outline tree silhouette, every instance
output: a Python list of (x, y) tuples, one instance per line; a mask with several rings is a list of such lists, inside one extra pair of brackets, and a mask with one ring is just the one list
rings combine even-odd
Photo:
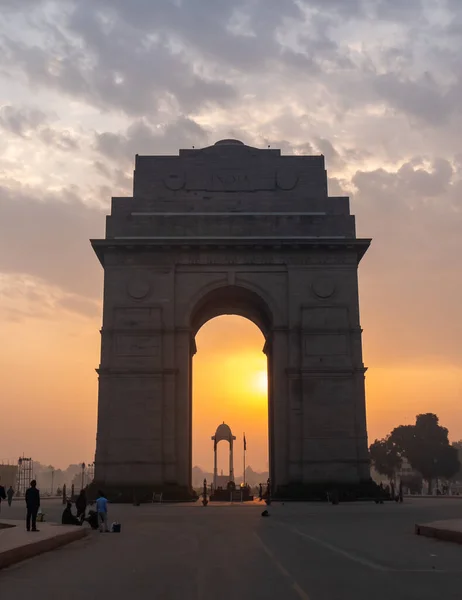
[(376, 440), (370, 447), (370, 455), (372, 463), (377, 472), (387, 477), (390, 482), (395, 481), (396, 473), (401, 467), (402, 463), (402, 458), (396, 445), (390, 438), (388, 435), (387, 437), (380, 440)]
[(403, 425), (394, 429), (388, 438), (395, 445), (399, 454), (407, 458), (413, 469), (419, 472), (428, 483), (430, 495), (432, 492), (434, 478), (443, 477), (449, 479), (457, 473), (460, 467), (456, 449), (449, 444), (447, 428), (440, 426), (438, 416), (432, 413), (417, 415), (415, 425)]
[(461, 466), (458, 471), (453, 477), (456, 481), (462, 481), (462, 440), (453, 443), (452, 445), (457, 451), (458, 455), (459, 463), (461, 463)]

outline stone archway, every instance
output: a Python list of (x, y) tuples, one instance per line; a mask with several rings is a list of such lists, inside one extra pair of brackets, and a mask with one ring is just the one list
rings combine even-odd
[[(284, 435), (276, 423), (272, 392), (273, 388), (273, 339), (274, 323), (278, 323), (277, 308), (270, 298), (262, 297), (266, 294), (261, 290), (255, 291), (255, 286), (248, 281), (242, 283), (235, 280), (232, 286), (227, 284), (217, 286), (207, 287), (192, 295), (196, 304), (191, 303), (192, 309), (187, 315), (191, 337), (191, 359), (196, 352), (195, 336), (201, 327), (210, 320), (220, 315), (237, 315), (249, 319), (258, 327), (264, 336), (265, 342), (262, 350), (267, 358), (268, 388), (268, 453), (270, 478), (275, 480), (274, 442), (275, 439), (283, 439)], [(189, 469), (191, 470), (192, 462), (192, 382), (193, 368), (191, 360), (189, 366), (190, 385), (189, 390), (189, 403), (191, 414), (188, 433), (190, 445)]]
[(136, 156), (133, 198), (113, 198), (105, 239), (91, 241), (105, 272), (101, 360), (99, 368), (98, 428), (95, 467), (95, 483), (129, 500), (134, 492), (147, 497), (160, 490), (178, 499), (190, 493), (191, 461), (191, 369), (195, 335), (200, 326), (214, 316), (229, 312), (247, 317), (258, 325), (266, 338), (265, 350), (271, 363), (269, 386), (272, 487), (275, 495), (311, 495), (311, 490), (343, 486), (356, 487), (370, 480), (367, 445), (364, 382), (359, 314), (357, 267), (371, 240), (355, 238), (355, 218), (350, 214), (348, 197), (328, 197), (324, 156), (281, 156), (280, 150), (251, 148), (235, 140), (224, 140), (210, 147), (196, 150), (181, 150), (178, 156)]

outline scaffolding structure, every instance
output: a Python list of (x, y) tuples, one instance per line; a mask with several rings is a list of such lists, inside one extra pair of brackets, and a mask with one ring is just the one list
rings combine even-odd
[(16, 490), (16, 496), (25, 496), (25, 491), (30, 487), (30, 482), (33, 478), (33, 462), (32, 458), (28, 458), (23, 456), (18, 459), (17, 485)]
[(93, 482), (94, 478), (94, 463), (89, 463), (91, 464), (87, 464), (86, 468), (85, 477), (85, 487), (89, 485)]

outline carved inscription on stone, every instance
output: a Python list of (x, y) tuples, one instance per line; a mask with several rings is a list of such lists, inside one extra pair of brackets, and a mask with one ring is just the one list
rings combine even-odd
[(186, 189), (192, 191), (208, 191), (213, 192), (228, 191), (232, 192), (245, 191), (274, 190), (276, 186), (276, 172), (270, 171), (264, 173), (241, 169), (207, 169), (199, 167), (188, 173), (176, 172), (171, 172), (164, 177), (164, 183), (167, 188), (173, 190)]
[(305, 356), (339, 356), (347, 354), (347, 336), (340, 334), (308, 334), (304, 336), (304, 346)]
[(351, 262), (346, 257), (337, 255), (289, 255), (283, 255), (275, 256), (267, 254), (257, 255), (182, 255), (178, 257), (177, 264), (200, 265), (212, 265), (216, 264), (231, 265), (272, 265), (289, 264), (300, 265), (333, 264), (342, 264)]
[(159, 356), (161, 339), (159, 335), (139, 335), (135, 336), (119, 334), (116, 339), (116, 344), (117, 354), (120, 356), (139, 356), (155, 357)]
[(312, 284), (312, 290), (316, 296), (323, 299), (331, 297), (334, 293), (336, 288), (335, 283), (331, 278), (325, 277), (321, 277), (314, 280)]
[[(304, 266), (329, 265), (347, 265), (356, 269), (357, 262), (356, 257), (344, 254), (319, 254), (313, 253), (307, 254), (303, 253), (297, 254), (268, 254), (264, 251), (260, 254), (232, 254), (228, 255), (212, 254), (200, 254), (192, 251), (187, 254), (158, 254), (150, 253), (140, 254), (137, 258), (137, 264), (146, 266), (157, 265), (167, 266), (167, 264), (186, 265), (296, 265)], [(118, 264), (123, 265), (131, 265), (133, 261), (130, 257), (120, 257)]]
[(164, 183), (167, 188), (173, 191), (179, 190), (183, 188), (185, 184), (185, 177), (183, 172), (170, 172), (164, 179)]
[(133, 275), (130, 279), (127, 284), (127, 291), (129, 296), (136, 300), (140, 300), (146, 297), (150, 291), (150, 283), (144, 273), (138, 272)]
[(198, 168), (189, 173), (178, 171), (172, 171), (164, 177), (164, 184), (169, 190), (176, 191), (184, 188), (190, 191), (231, 192), (246, 191), (268, 191), (273, 190), (277, 187), (282, 190), (291, 191), (297, 186), (299, 179), (299, 174), (292, 171), (281, 170), (276, 172), (271, 170), (264, 172), (253, 170), (225, 168), (211, 170)]
[(303, 419), (304, 423), (304, 437), (331, 437), (354, 436), (354, 424), (355, 416), (354, 407), (351, 402), (353, 385), (351, 379), (341, 378), (332, 379), (326, 378), (317, 380), (304, 395)]
[(347, 328), (349, 324), (348, 321), (348, 309), (345, 307), (304, 307), (302, 310), (302, 327), (308, 329), (334, 329)]
[(276, 177), (277, 186), (283, 190), (290, 190), (294, 189), (297, 185), (299, 177), (297, 173), (283, 169), (277, 172)]
[(156, 307), (138, 308), (116, 308), (114, 319), (116, 328), (155, 328), (161, 326), (161, 309)]

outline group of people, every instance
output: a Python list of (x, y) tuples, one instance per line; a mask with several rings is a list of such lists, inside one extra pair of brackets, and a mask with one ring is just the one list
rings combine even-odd
[(1, 504), (2, 500), (7, 500), (9, 506), (11, 507), (12, 502), (15, 492), (12, 486), (10, 485), (8, 489), (5, 492), (5, 488), (0, 483), (0, 511), (1, 509)]
[[(107, 499), (102, 491), (98, 491), (98, 497), (96, 501), (96, 510), (89, 509), (87, 516), (87, 506), (88, 504), (85, 489), (81, 491), (75, 502), (77, 513), (75, 516), (72, 511), (72, 502), (68, 501), (62, 515), (62, 525), (77, 525), (81, 526), (84, 522), (88, 522), (92, 529), (100, 529), (101, 532), (108, 532), (108, 520)], [(37, 487), (36, 480), (32, 480), (25, 494), (26, 509), (26, 527), (27, 531), (38, 532), (37, 525), (37, 517), (40, 507), (40, 493)], [(7, 500), (9, 506), (11, 506), (15, 492), (11, 485), (7, 490), (0, 484), (0, 512), (2, 500)]]
[[(37, 516), (40, 506), (40, 496), (39, 491), (36, 486), (36, 481), (32, 480), (29, 487), (26, 492), (25, 497), (27, 511), (26, 514), (26, 527), (27, 531), (37, 532), (36, 524)], [(9, 506), (11, 507), (12, 502), (15, 492), (11, 485), (6, 492), (4, 487), (0, 484), (0, 511), (1, 509), (1, 504), (2, 500), (7, 500)]]
[(99, 491), (96, 503), (96, 510), (89, 509), (87, 516), (86, 511), (88, 503), (85, 490), (82, 489), (75, 502), (77, 514), (75, 516), (72, 511), (72, 502), (68, 501), (62, 515), (62, 525), (75, 525), (80, 526), (87, 521), (93, 530), (99, 528), (101, 532), (108, 532), (107, 505), (107, 500), (103, 492)]

